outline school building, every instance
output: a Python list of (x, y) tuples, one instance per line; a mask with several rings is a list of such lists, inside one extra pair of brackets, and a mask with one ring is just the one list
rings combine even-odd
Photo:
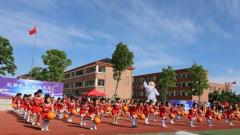
[[(188, 92), (190, 89), (190, 85), (191, 79), (190, 79), (188, 71), (189, 71), (189, 68), (185, 68), (187, 69), (183, 69), (175, 70), (175, 71), (177, 75), (176, 78), (177, 78), (176, 87), (170, 90), (169, 100), (198, 100), (198, 97), (189, 95)], [(152, 73), (150, 74), (138, 75), (133, 77), (133, 93), (132, 98), (135, 99), (146, 99), (145, 92), (145, 90), (143, 86), (143, 79), (147, 81), (147, 82), (151, 81), (155, 82), (157, 91), (158, 90), (159, 92), (161, 89), (159, 86), (159, 81), (160, 72), (156, 73)], [(205, 102), (208, 101), (208, 94), (211, 92), (215, 91), (215, 90), (220, 92), (224, 90), (231, 90), (232, 88), (232, 83), (218, 84), (220, 83), (209, 83), (209, 88), (206, 90), (204, 92), (201, 97), (201, 101)]]
[[(115, 90), (116, 84), (116, 80), (114, 80), (113, 75), (113, 64), (111, 63), (111, 59), (107, 58), (105, 59), (99, 60), (91, 63), (74, 68), (65, 72), (64, 75), (64, 81), (63, 79), (64, 87), (64, 95), (67, 96), (73, 95), (78, 96), (93, 89), (95, 89), (106, 94), (109, 98), (113, 97)], [(117, 93), (120, 98), (131, 98), (132, 96), (132, 80), (133, 72), (134, 68), (130, 67), (122, 73), (121, 79), (118, 86), (118, 91)]]

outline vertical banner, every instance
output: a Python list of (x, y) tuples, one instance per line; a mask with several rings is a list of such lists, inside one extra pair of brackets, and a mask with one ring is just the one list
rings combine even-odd
[(35, 94), (33, 93), (40, 89), (43, 91), (43, 94), (50, 94), (51, 96), (58, 97), (62, 97), (63, 93), (63, 83), (58, 82), (54, 82), (40, 81), (34, 80), (20, 79), (12, 78), (0, 77), (0, 98), (9, 98), (13, 96), (17, 93), (28, 94)]

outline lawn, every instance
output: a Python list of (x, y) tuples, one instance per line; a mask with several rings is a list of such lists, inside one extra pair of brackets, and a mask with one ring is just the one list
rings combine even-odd
[(213, 130), (201, 131), (193, 132), (201, 135), (240, 135), (240, 129), (238, 128), (234, 129), (230, 129), (218, 130)]
[[(190, 133), (201, 135), (240, 135), (240, 129), (238, 128), (234, 129), (229, 129), (215, 130), (211, 130), (195, 131), (191, 131), (191, 133), (189, 131), (190, 134), (192, 134)], [(166, 133), (153, 133), (137, 134), (130, 134), (133, 135), (186, 135), (187, 133), (179, 133), (170, 132)]]

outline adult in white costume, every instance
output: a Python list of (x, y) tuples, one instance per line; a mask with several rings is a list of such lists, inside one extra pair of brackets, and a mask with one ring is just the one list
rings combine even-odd
[(151, 99), (155, 104), (157, 100), (156, 97), (157, 96), (159, 96), (159, 94), (156, 88), (155, 87), (155, 83), (153, 82), (149, 82), (149, 83), (148, 85), (146, 81), (144, 81), (144, 86), (147, 98), (148, 103)]

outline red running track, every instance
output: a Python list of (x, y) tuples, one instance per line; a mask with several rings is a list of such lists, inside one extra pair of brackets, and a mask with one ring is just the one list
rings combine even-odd
[[(235, 126), (230, 126), (225, 124), (223, 120), (218, 121), (214, 120), (213, 123), (214, 127), (208, 127), (205, 120), (201, 123), (196, 123), (197, 128), (190, 128), (188, 120), (184, 118), (178, 121), (174, 125), (170, 125), (169, 120), (167, 120), (167, 128), (162, 128), (161, 125), (160, 119), (156, 122), (150, 121), (150, 125), (145, 125), (143, 120), (138, 120), (138, 128), (131, 129), (131, 123), (128, 118), (122, 116), (120, 121), (119, 119), (119, 125), (116, 126), (112, 125), (112, 121), (111, 118), (103, 118), (101, 123), (98, 125), (98, 130), (91, 130), (87, 127), (82, 127), (79, 125), (80, 119), (79, 117), (73, 117), (73, 123), (68, 123), (64, 121), (60, 120), (54, 120), (50, 121), (49, 130), (51, 131), (47, 132), (40, 132), (40, 128), (34, 127), (27, 123), (23, 120), (11, 112), (0, 112), (0, 135), (57, 135), (108, 135), (125, 134), (148, 133), (155, 133), (174, 132), (183, 130), (187, 131), (200, 130), (212, 130), (221, 129), (240, 128), (240, 121), (234, 121)], [(89, 125), (89, 121), (87, 121), (87, 126)]]

